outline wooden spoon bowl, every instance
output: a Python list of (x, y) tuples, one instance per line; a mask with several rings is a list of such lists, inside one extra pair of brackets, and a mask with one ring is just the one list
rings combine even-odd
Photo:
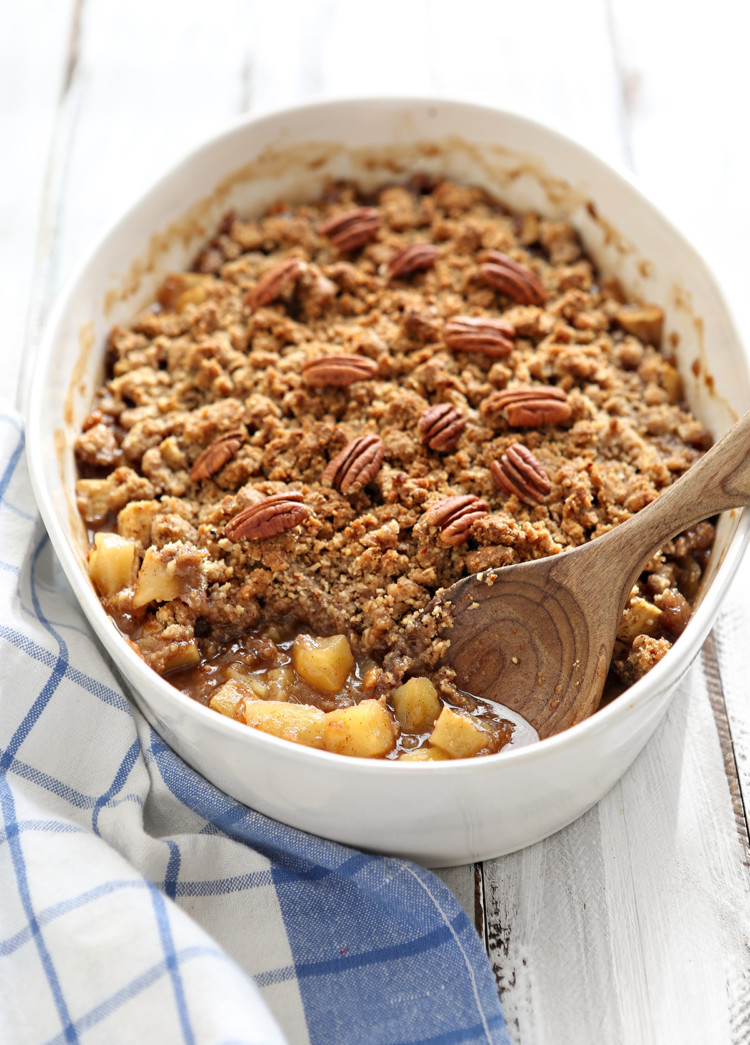
[(493, 569), (465, 578), (436, 595), (422, 619), (425, 630), (435, 622), (437, 606), (444, 621), (438, 635), (450, 641), (442, 662), (456, 670), (456, 684), (474, 695), (499, 702), (523, 716), (544, 739), (590, 716), (599, 706), (620, 619), (633, 586), (651, 556), (672, 536), (722, 511), (750, 504), (750, 412), (742, 417), (690, 470), (639, 513), (591, 543), (562, 554), (509, 567)]

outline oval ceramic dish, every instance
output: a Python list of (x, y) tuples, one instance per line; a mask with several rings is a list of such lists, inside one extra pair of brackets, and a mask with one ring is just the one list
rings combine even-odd
[(28, 408), (29, 459), (38, 503), (57, 553), (89, 621), (131, 688), (134, 699), (151, 724), (184, 759), (227, 793), (273, 818), (350, 845), (410, 857), (434, 867), (489, 858), (529, 845), (573, 821), (608, 791), (630, 765), (664, 714), (675, 688), (705, 639), (746, 544), (750, 516), (730, 512), (721, 522), (700, 605), (678, 643), (649, 674), (592, 718), (538, 745), (483, 758), (462, 761), (413, 764), (346, 758), (283, 741), (239, 724), (190, 700), (144, 664), (117, 632), (99, 602), (86, 573), (86, 538), (75, 504), (73, 443), (103, 373), (104, 340), (113, 324), (126, 321), (152, 299), (166, 273), (186, 266), (229, 208), (254, 216), (280, 197), (298, 202), (316, 197), (329, 177), (351, 177), (370, 187), (420, 170), (483, 186), (514, 208), (530, 208), (572, 221), (601, 270), (618, 277), (632, 297), (661, 304), (666, 314), (666, 339), (676, 347), (691, 409), (716, 436), (750, 406), (747, 362), (726, 305), (704, 262), (638, 189), (585, 150), (538, 124), (494, 109), (438, 100), (386, 99), (314, 104), (238, 123), (195, 150), (142, 197), (91, 251), (58, 301), (44, 336)]

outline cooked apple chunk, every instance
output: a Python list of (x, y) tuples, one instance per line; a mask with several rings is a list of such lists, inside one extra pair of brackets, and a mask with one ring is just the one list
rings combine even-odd
[(92, 581), (102, 596), (111, 596), (129, 585), (132, 581), (136, 550), (134, 542), (112, 533), (97, 533), (94, 538), (94, 547), (90, 553), (88, 563), (88, 568)]
[(165, 560), (159, 550), (152, 546), (147, 549), (138, 575), (133, 601), (133, 606), (137, 608), (141, 607), (152, 601), (158, 601), (167, 602), (177, 598), (180, 592), (180, 586), (173, 567), (173, 560)]
[(340, 691), (354, 666), (354, 660), (348, 640), (344, 635), (336, 635), (328, 637), (315, 637), (303, 634), (296, 637), (292, 651), (292, 665), (300, 677), (316, 688), (328, 693), (336, 693)]
[(444, 706), (430, 736), (430, 743), (455, 758), (471, 757), (488, 745), (489, 738), (486, 732), (482, 730), (468, 714), (455, 711), (448, 706)]
[(399, 761), (415, 762), (426, 762), (435, 761), (452, 760), (450, 755), (446, 752), (436, 747), (421, 747), (412, 750), (403, 752), (398, 758)]
[(234, 717), (237, 706), (241, 700), (255, 697), (253, 692), (240, 681), (235, 679), (231, 679), (216, 689), (209, 703), (211, 708), (228, 717)]
[(345, 755), (369, 758), (382, 757), (390, 752), (396, 746), (397, 732), (397, 725), (390, 714), (378, 700), (367, 699), (356, 705), (331, 712), (325, 715), (325, 746), (326, 750)]
[(228, 680), (234, 680), (251, 692), (247, 695), (255, 699), (278, 699), (267, 683), (259, 677), (255, 675), (249, 674), (244, 665), (240, 664), (233, 664), (227, 670)]
[(159, 290), (158, 299), (163, 308), (182, 313), (188, 305), (198, 305), (206, 301), (212, 288), (217, 286), (216, 280), (210, 275), (186, 272), (169, 274)]
[(202, 612), (205, 604), (205, 594), (207, 585), (206, 562), (209, 556), (207, 551), (185, 542), (171, 542), (160, 547), (150, 546), (146, 551), (138, 575), (132, 604), (137, 609), (152, 601), (167, 602), (179, 599), (197, 613)]
[(416, 677), (410, 679), (393, 692), (392, 699), (396, 716), (402, 728), (409, 733), (420, 733), (432, 727), (440, 712), (441, 707), (436, 688), (427, 677)]
[(295, 679), (295, 674), (292, 668), (288, 664), (280, 667), (271, 669), (266, 672), (263, 680), (266, 686), (268, 699), (278, 701), (287, 701), (294, 685)]
[(325, 716), (320, 709), (310, 706), (270, 700), (248, 700), (245, 705), (245, 719), (248, 725), (267, 733), (300, 744), (316, 748), (324, 748)]
[(636, 595), (630, 598), (626, 606), (617, 631), (617, 639), (630, 645), (639, 634), (654, 635), (657, 629), (661, 615), (660, 609), (652, 603), (640, 596)]
[(200, 654), (196, 641), (191, 641), (175, 644), (165, 654), (163, 671), (166, 672), (184, 669), (196, 666), (200, 660)]

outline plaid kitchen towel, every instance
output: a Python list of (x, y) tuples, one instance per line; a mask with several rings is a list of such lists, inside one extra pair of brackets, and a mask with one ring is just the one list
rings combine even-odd
[(24, 463), (22, 424), (7, 412), (0, 416), (0, 773), (2, 899), (0, 903), (0, 1042), (16, 1043), (314, 1043), (322, 1045), (367, 1045), (371, 1043), (508, 1043), (492, 971), (477, 934), (452, 894), (434, 875), (409, 862), (367, 855), (278, 824), (228, 798), (180, 761), (127, 700), (89, 630), (60, 571), (37, 513)]

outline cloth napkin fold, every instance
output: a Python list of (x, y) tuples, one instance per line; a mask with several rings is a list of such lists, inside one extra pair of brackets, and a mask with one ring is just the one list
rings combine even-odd
[(409, 862), (365, 854), (281, 825), (228, 798), (186, 765), (161, 740), (127, 698), (77, 606), (38, 517), (25, 465), (23, 427), (16, 414), (0, 412), (0, 779), (2, 898), (0, 902), (0, 1041), (11, 1043), (282, 1043), (325, 1045), (508, 1043), (493, 974), (477, 934), (456, 899), (435, 875)]

